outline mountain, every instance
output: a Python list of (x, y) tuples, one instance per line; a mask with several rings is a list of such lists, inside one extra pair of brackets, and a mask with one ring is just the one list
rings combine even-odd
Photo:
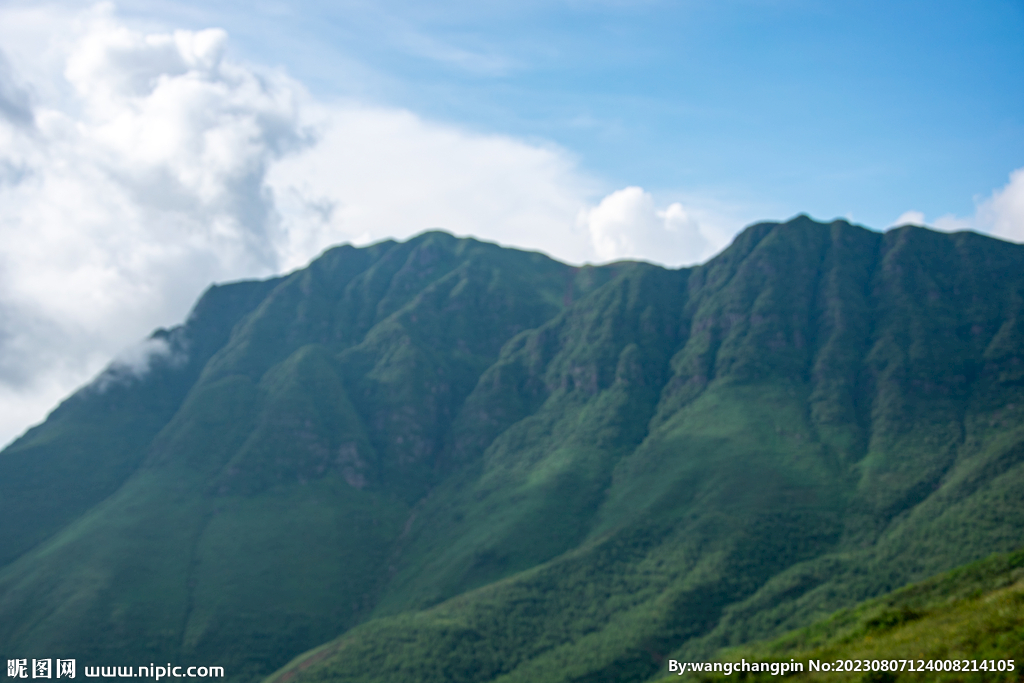
[(536, 255), (431, 231), (405, 242), (331, 249), (303, 270), (275, 279), (208, 289), (183, 326), (153, 333), (161, 348), (143, 373), (114, 365), (0, 455), (0, 648), (11, 657), (75, 657), (90, 665), (162, 662), (224, 666), (231, 680), (255, 680), (296, 659), (274, 676), (277, 680), (562, 681), (640, 681), (662, 674), (667, 657), (697, 661), (725, 647), (777, 635), (898, 587), (1024, 542), (1024, 248), (971, 233), (945, 234), (908, 226), (881, 234), (842, 222), (820, 224), (802, 215), (788, 222), (753, 225), (706, 265), (674, 271), (639, 262), (576, 268)]

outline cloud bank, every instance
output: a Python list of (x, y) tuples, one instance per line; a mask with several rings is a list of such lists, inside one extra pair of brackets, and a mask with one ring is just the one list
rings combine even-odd
[(572, 156), (560, 148), (428, 122), (407, 111), (352, 102), (316, 102), (299, 83), (280, 71), (229, 59), (227, 34), (221, 30), (145, 32), (124, 25), (109, 4), (57, 22), (43, 12), (0, 8), (0, 134), (0, 432), (4, 444), (105, 367), (143, 371), (155, 349), (136, 344), (154, 328), (179, 323), (198, 294), (212, 282), (270, 275), (303, 265), (329, 245), (347, 241), (362, 244), (389, 237), (404, 238), (433, 227), (544, 252), (572, 262), (644, 258), (671, 265), (696, 262), (722, 247), (740, 226), (680, 202), (659, 207), (650, 193), (635, 187), (610, 192), (578, 169)]

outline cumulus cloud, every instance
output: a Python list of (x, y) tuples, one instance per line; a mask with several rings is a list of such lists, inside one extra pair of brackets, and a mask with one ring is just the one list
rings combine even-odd
[(1024, 167), (1012, 172), (1008, 183), (1002, 188), (997, 190), (986, 200), (981, 205), (978, 211), (979, 223), (988, 228), (991, 233), (1000, 237), (1018, 242), (1024, 242)]
[(288, 238), (279, 248), (287, 268), (301, 265), (315, 252), (338, 241), (364, 243), (388, 236), (404, 238), (430, 228), (441, 228), (462, 236), (471, 234), (507, 245), (541, 250), (562, 259), (579, 262), (594, 259), (583, 229), (576, 229), (575, 216), (596, 191), (596, 183), (578, 172), (569, 154), (557, 148), (528, 144), (506, 136), (476, 134), (425, 121), (409, 111), (351, 104), (309, 107), (309, 117), (318, 132), (317, 143), (274, 164), (266, 180), (290, 226)]
[(723, 219), (719, 212), (675, 202), (659, 210), (652, 195), (637, 186), (615, 191), (599, 200), (597, 183), (577, 170), (570, 155), (556, 147), (531, 144), (505, 136), (476, 134), (423, 120), (409, 111), (351, 104), (307, 108), (318, 134), (317, 143), (274, 163), (266, 178), (290, 229), (278, 249), (287, 268), (303, 265), (311, 254), (342, 240), (362, 244), (387, 236), (404, 238), (435, 226), (460, 235), (473, 235), (511, 246), (540, 250), (572, 263), (630, 258), (647, 259), (673, 267), (702, 260), (724, 246), (741, 222)]
[(722, 245), (721, 240), (707, 234), (695, 216), (678, 202), (659, 210), (652, 195), (641, 188), (633, 186), (609, 194), (594, 208), (581, 212), (577, 221), (587, 228), (595, 254), (600, 260), (635, 259), (652, 259), (665, 264), (678, 265), (695, 263), (705, 258)]
[(24, 414), (40, 416), (62, 396), (100, 370), (116, 351), (158, 326), (179, 321), (198, 292), (213, 280), (271, 274), (281, 266), (275, 246), (282, 224), (264, 177), (270, 162), (312, 141), (298, 117), (303, 89), (279, 73), (249, 69), (223, 60), (224, 32), (217, 30), (144, 35), (119, 24), (109, 7), (101, 6), (85, 14), (64, 41), (63, 71), (50, 75), (62, 88), (42, 83), (37, 90), (59, 94), (34, 103), (8, 60), (0, 62), (0, 277), (0, 375), (1, 394), (0, 441), (5, 441), (25, 427)]
[(987, 197), (977, 200), (974, 214), (970, 216), (942, 215), (927, 224), (925, 215), (918, 211), (908, 211), (901, 215), (890, 227), (911, 223), (917, 225), (930, 225), (939, 230), (950, 232), (965, 230), (973, 230), (1016, 242), (1024, 242), (1024, 167), (1011, 172), (1007, 184), (995, 190)]

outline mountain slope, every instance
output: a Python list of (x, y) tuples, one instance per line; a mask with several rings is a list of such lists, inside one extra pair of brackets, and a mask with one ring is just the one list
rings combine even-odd
[[(228, 286), (260, 292), (220, 312), (221, 338), (190, 339), (210, 292), (185, 327), (170, 332), (189, 359), (185, 365), (160, 357), (142, 378), (125, 373), (120, 382), (98, 382), (80, 391), (47, 421), (5, 450), (0, 461), (13, 470), (32, 457), (59, 475), (41, 481), (29, 501), (59, 507), (70, 523), (0, 570), (0, 641), (7, 652), (72, 652), (91, 662), (174, 658), (222, 663), (237, 678), (251, 677), (352, 625), (374, 600), (381, 570), (413, 502), (431, 486), (445, 422), (508, 337), (542, 322), (610, 276), (612, 268), (572, 268), (543, 257), (431, 232), (408, 243), (331, 250), (306, 269), (273, 281)], [(92, 415), (105, 411), (117, 391), (128, 415), (150, 427), (117, 451), (75, 452), (76, 441), (94, 430), (99, 445), (117, 445), (127, 420), (121, 415), (90, 425)], [(81, 468), (120, 468), (86, 505), (68, 506), (63, 491), (76, 489), (78, 470), (61, 470), (68, 458)], [(22, 520), (33, 524), (36, 512), (17, 509), (23, 479), (4, 479), (5, 530), (15, 536)], [(173, 383), (183, 389), (162, 413), (145, 401)], [(36, 531), (36, 542), (53, 526)], [(197, 354), (212, 343), (214, 353)]]
[[(1022, 664), (1019, 658), (1024, 635), (1024, 551), (1007, 555), (997, 555), (841, 611), (821, 621), (770, 642), (753, 643), (719, 652), (715, 659), (720, 662), (801, 662), (805, 671), (786, 674), (798, 680), (864, 680), (894, 683), (902, 680), (969, 681), (1020, 681)], [(834, 667), (836, 661), (860, 661), (860, 671), (812, 671), (807, 664), (811, 659)], [(720, 680), (723, 673), (675, 673), (662, 681)], [(746, 674), (746, 680), (771, 680), (770, 672)], [(888, 670), (893, 659), (897, 662), (895, 671)], [(950, 670), (945, 671), (945, 660), (950, 660)], [(886, 671), (881, 670), (880, 661), (886, 661)], [(880, 662), (873, 672), (872, 662)], [(944, 670), (934, 670), (937, 662)]]
[[(308, 648), (343, 633), (281, 675), (320, 680), (642, 680), (657, 674), (666, 655), (698, 660), (726, 646), (779, 634), (873, 595), (1024, 542), (1024, 364), (1024, 248), (968, 233), (946, 235), (908, 226), (882, 235), (840, 221), (827, 225), (802, 218), (752, 226), (707, 265), (676, 271), (632, 263), (577, 269), (531, 254), (430, 232), (403, 244), (333, 249), (305, 269), (270, 282), (228, 285), (246, 293), (221, 317), (220, 337), (191, 332), (193, 321), (164, 335), (191, 339), (186, 362), (156, 359), (149, 374), (122, 379), (126, 414), (89, 425), (86, 416), (101, 412), (111, 388), (90, 386), (68, 401), (91, 406), (80, 422), (55, 414), (0, 455), (0, 467), (23, 468), (28, 446), (57, 463), (94, 426), (94, 443), (116, 443), (118, 424), (147, 424), (129, 444), (74, 456), (81, 467), (112, 471), (85, 499), (63, 507), (22, 541), (0, 573), (0, 649), (30, 657), (61, 650), (93, 663), (159, 659), (222, 664), (237, 681), (262, 676)], [(30, 520), (32, 502), (3, 483), (0, 502)], [(54, 498), (65, 480), (40, 485), (34, 498)], [(161, 396), (161, 411), (144, 400)]]
[[(386, 680), (400, 675), (420, 680), (641, 680), (654, 674), (669, 651), (696, 660), (725, 645), (771, 635), (925, 575), (1022, 543), (1022, 493), (1019, 361), (1020, 250), (974, 235), (947, 236), (911, 228), (880, 235), (838, 224), (826, 226), (799, 219), (789, 224), (754, 226), (721, 256), (687, 275), (675, 302), (672, 332), (642, 342), (644, 352), (671, 349), (648, 366), (651, 376), (663, 372), (641, 443), (624, 447), (591, 514), (539, 519), (530, 531), (511, 534), (488, 522), (485, 536), (468, 547), (494, 548), (477, 562), (525, 554), (568, 519), (587, 534), (577, 548), (531, 570), (419, 613), (383, 617), (355, 629), (316, 653), (317, 663), (284, 672), (305, 680)], [(535, 395), (536, 412), (496, 438), (466, 486), (462, 511), (457, 490), (424, 505), (421, 534), (431, 539), (444, 520), (486, 519), (487, 481), (509, 482), (507, 461), (519, 465), (530, 483), (545, 475), (564, 457), (548, 431), (543, 438), (512, 440), (547, 413), (558, 415), (569, 440), (591, 435), (585, 416), (623, 389), (606, 372), (613, 363), (586, 364), (586, 341), (597, 336), (580, 323), (573, 334), (547, 337), (573, 310), (536, 333), (538, 350), (552, 337), (546, 356), (509, 347), (495, 368), (518, 368), (517, 376), (538, 380), (500, 385), (495, 402), (526, 404), (515, 397)], [(451, 560), (460, 545), (447, 530), (438, 555), (452, 585), (471, 586), (476, 566)], [(410, 577), (422, 578), (432, 565), (408, 563)], [(506, 519), (520, 508), (507, 512), (498, 497), (493, 514)], [(443, 596), (424, 590), (423, 607)], [(434, 591), (445, 582), (432, 575), (426, 582)], [(627, 274), (605, 288), (625, 288)], [(379, 614), (396, 614), (384, 598)]]

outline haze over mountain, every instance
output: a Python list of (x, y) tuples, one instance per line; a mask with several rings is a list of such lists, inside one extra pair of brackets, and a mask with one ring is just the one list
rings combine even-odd
[(182, 326), (155, 332), (134, 365), (115, 364), (0, 454), (0, 650), (18, 657), (75, 657), (85, 663), (126, 665), (161, 661), (224, 666), (232, 680), (256, 680), (312, 647), (328, 643), (288, 680), (643, 680), (657, 675), (666, 656), (706, 657), (721, 647), (774, 635), (902, 585), (1024, 542), (1024, 247), (972, 233), (944, 234), (909, 225), (880, 234), (842, 221), (823, 225), (802, 215), (786, 223), (753, 224), (704, 266), (674, 270), (635, 261), (573, 268), (544, 256), (435, 232), (360, 248), (338, 246), (289, 276), (210, 287)]

